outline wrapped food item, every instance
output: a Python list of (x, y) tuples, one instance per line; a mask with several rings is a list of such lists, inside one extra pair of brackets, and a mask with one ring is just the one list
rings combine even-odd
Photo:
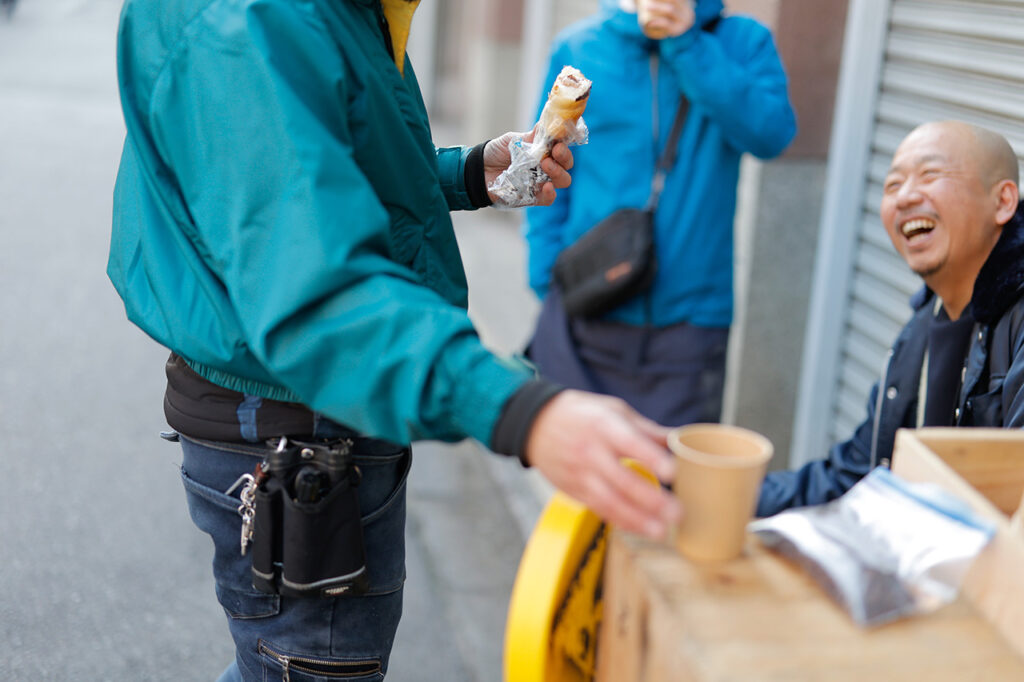
[(588, 131), (582, 117), (589, 97), (592, 83), (579, 70), (571, 66), (565, 66), (556, 78), (541, 113), (532, 142), (526, 142), (521, 138), (510, 145), (511, 164), (487, 189), (497, 197), (501, 205), (512, 207), (532, 205), (541, 186), (550, 179), (540, 168), (540, 161), (550, 154), (551, 148), (558, 142), (569, 144), (583, 144), (587, 142)]
[(748, 529), (759, 537), (764, 545), (799, 563), (860, 626), (877, 626), (904, 616), (930, 612), (953, 600), (972, 561), (994, 535), (995, 525), (972, 511), (964, 502), (932, 484), (908, 483), (883, 468), (875, 469), (840, 498), (826, 504), (789, 510), (751, 523)]

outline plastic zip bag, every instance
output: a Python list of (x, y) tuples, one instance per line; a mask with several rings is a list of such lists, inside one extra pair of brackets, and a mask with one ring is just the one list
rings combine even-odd
[(954, 600), (969, 566), (995, 533), (995, 525), (974, 513), (964, 502), (934, 484), (908, 483), (883, 468), (877, 468), (838, 499), (827, 504), (791, 510), (750, 523), (750, 529), (768, 547), (799, 563), (860, 626), (874, 626), (906, 616), (930, 612)]

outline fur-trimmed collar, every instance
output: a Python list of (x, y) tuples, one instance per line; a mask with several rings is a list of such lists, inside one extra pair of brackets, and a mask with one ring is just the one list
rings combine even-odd
[(1024, 200), (1018, 204), (1016, 213), (1004, 227), (996, 244), (980, 271), (976, 279), (971, 301), (973, 317), (978, 321), (987, 324), (994, 324), (1003, 314), (1024, 292)]
[[(1020, 200), (1015, 214), (1004, 227), (997, 242), (976, 278), (971, 301), (971, 313), (975, 320), (987, 324), (992, 324), (998, 321), (1005, 311), (1024, 294), (1024, 200)], [(930, 302), (935, 294), (929, 287), (923, 286), (910, 299), (911, 308), (916, 311)]]

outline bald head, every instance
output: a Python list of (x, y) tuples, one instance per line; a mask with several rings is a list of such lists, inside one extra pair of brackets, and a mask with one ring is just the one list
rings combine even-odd
[(1018, 161), (1008, 142), (997, 133), (960, 121), (942, 121), (923, 124), (906, 136), (897, 149), (884, 183), (880, 214), (893, 245), (908, 264), (942, 300), (951, 318), (955, 319), (969, 302), (976, 277), (1001, 235), (1003, 228), (1014, 216), (1018, 207)]
[(1010, 180), (1019, 187), (1019, 167), (1018, 160), (1011, 146), (1003, 136), (986, 129), (975, 126), (968, 126), (978, 145), (981, 155), (982, 169), (988, 169), (988, 173), (984, 176), (990, 186), (1002, 180)]
[(944, 137), (949, 136), (965, 143), (965, 151), (970, 160), (974, 163), (980, 179), (988, 188), (1004, 180), (1009, 180), (1019, 187), (1019, 171), (1018, 160), (1011, 146), (1003, 136), (990, 130), (966, 122), (954, 120), (924, 123), (909, 134), (908, 138), (919, 133), (936, 132)]

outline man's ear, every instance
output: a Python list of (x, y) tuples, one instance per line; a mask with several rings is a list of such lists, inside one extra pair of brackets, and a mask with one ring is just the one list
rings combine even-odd
[(1018, 206), (1019, 198), (1019, 190), (1017, 185), (1011, 180), (1001, 180), (996, 186), (993, 193), (994, 198), (997, 202), (995, 217), (995, 222), (1001, 226), (1006, 224), (1015, 214)]

